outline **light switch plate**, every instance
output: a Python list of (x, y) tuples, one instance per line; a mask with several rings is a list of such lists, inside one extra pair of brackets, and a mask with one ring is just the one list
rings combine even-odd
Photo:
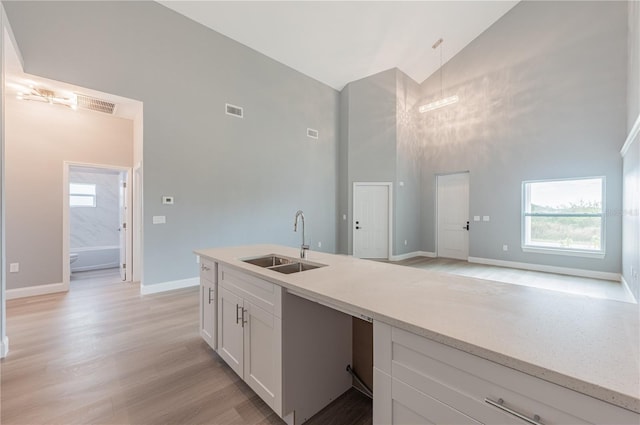
[(10, 273), (15, 273), (19, 272), (19, 263), (10, 263)]
[(480, 220), (480, 216), (473, 216), (473, 220), (477, 222), (481, 221)]
[(488, 222), (490, 221), (490, 216), (483, 216), (483, 221)]
[(152, 223), (155, 224), (165, 224), (166, 222), (166, 216), (153, 216), (152, 219)]

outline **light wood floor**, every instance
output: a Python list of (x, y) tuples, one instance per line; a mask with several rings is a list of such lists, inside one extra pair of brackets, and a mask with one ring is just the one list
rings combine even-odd
[(442, 258), (416, 257), (393, 263), (422, 269), (508, 283), (522, 285), (598, 298), (627, 302), (635, 302), (630, 293), (618, 282), (534, 271), (516, 269), (473, 263), (459, 260)]
[[(72, 279), (71, 292), (7, 301), (7, 332), (10, 339), (10, 353), (0, 364), (0, 424), (279, 424), (283, 423), (198, 336), (198, 288), (191, 288), (151, 295), (141, 296), (139, 285), (119, 282), (117, 275), (88, 274), (86, 279)], [(352, 389), (310, 420), (308, 424), (371, 424), (371, 401)]]

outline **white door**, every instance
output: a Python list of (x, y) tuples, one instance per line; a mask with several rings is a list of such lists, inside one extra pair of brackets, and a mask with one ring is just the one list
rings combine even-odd
[(121, 172), (120, 175), (119, 186), (120, 190), (119, 197), (119, 212), (120, 216), (119, 218), (120, 222), (119, 233), (119, 266), (121, 279), (126, 282), (127, 278), (127, 250), (128, 226), (127, 219), (128, 215), (127, 188), (127, 172)]
[(219, 285), (218, 300), (218, 353), (235, 372), (242, 378), (244, 371), (244, 366), (243, 355), (244, 349), (243, 345), (244, 337), (242, 318), (243, 299)]
[(389, 230), (390, 184), (378, 184), (354, 183), (353, 210), (353, 256), (360, 258), (388, 258), (390, 241)]
[(437, 256), (464, 260), (468, 260), (469, 206), (469, 173), (454, 174), (437, 176)]

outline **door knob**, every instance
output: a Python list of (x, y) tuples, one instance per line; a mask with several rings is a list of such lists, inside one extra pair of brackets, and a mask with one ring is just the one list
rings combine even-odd
[(361, 228), (358, 226), (356, 226), (357, 231), (359, 229)]

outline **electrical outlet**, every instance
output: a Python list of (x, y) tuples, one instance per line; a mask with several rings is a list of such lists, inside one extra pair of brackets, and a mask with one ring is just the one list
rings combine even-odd
[(200, 256), (198, 255), (196, 255), (196, 264), (199, 264), (200, 262)]
[(347, 215), (345, 214), (344, 213), (342, 217), (343, 219), (344, 220), (346, 221), (347, 219)]
[(508, 245), (504, 244), (506, 245), (503, 245), (502, 249), (504, 250), (502, 251), (508, 251)]
[(408, 242), (407, 240), (404, 240), (404, 244), (405, 246), (409, 243)]
[(319, 241), (318, 244), (318, 248), (321, 248), (322, 246), (322, 242)]

